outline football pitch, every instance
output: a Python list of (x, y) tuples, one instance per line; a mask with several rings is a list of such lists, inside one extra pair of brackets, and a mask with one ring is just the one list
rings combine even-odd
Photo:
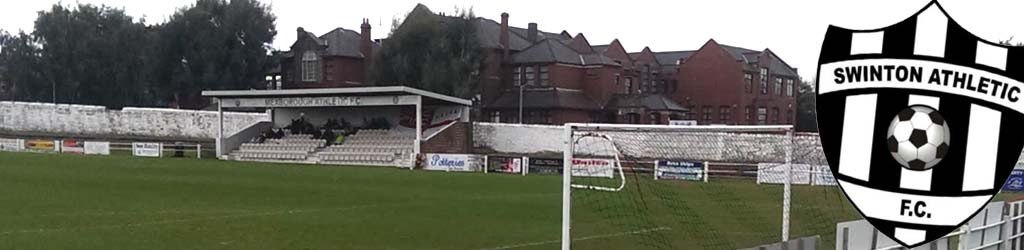
[[(157, 159), (122, 156), (90, 156), (0, 152), (0, 249), (469, 249), (557, 249), (560, 235), (561, 177), (415, 171), (401, 169), (254, 163), (188, 159)], [(758, 185), (752, 180), (712, 179), (710, 183), (664, 181), (640, 194), (629, 192), (628, 199), (605, 193), (576, 192), (574, 203), (574, 249), (642, 249), (669, 246), (678, 249), (735, 249), (778, 241), (781, 225), (782, 187), (778, 185)], [(821, 234), (823, 249), (832, 248), (836, 222), (860, 218), (836, 187), (794, 186), (791, 238)]]

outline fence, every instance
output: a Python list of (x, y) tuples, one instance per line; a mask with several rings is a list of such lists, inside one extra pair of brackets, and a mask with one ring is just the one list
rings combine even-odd
[[(1024, 250), (1024, 212), (1024, 201), (1003, 202), (991, 202), (981, 211), (974, 216), (961, 228), (931, 243), (920, 246), (914, 249), (950, 249), (975, 250), (995, 250), (999, 249), (1014, 250)], [(858, 220), (838, 223), (836, 237), (836, 250), (863, 249), (886, 250), (906, 249), (900, 245), (879, 232), (865, 220)]]
[[(792, 174), (791, 183), (801, 185), (826, 185), (833, 186), (838, 185), (828, 166), (824, 165), (792, 164)], [(786, 164), (770, 163), (762, 163), (757, 165), (757, 184), (784, 184), (786, 179), (785, 172)]]
[(207, 158), (214, 159), (215, 149), (212, 145), (205, 145), (201, 143), (175, 143), (153, 142), (118, 142), (96, 141), (82, 141), (70, 139), (64, 140), (32, 140), (0, 138), (0, 151), (17, 152), (41, 152), (96, 155), (130, 155), (144, 157), (166, 157)]

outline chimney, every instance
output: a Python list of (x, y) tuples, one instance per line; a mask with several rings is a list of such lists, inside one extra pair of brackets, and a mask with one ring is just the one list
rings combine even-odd
[(305, 32), (304, 28), (300, 26), (300, 27), (297, 28), (297, 37), (296, 35), (297, 40), (301, 40), (301, 37), (302, 39)]
[(509, 14), (503, 12), (501, 15), (501, 27), (499, 41), (500, 44), (503, 48), (503, 55), (506, 60), (509, 56), (509, 27), (508, 22)]
[(360, 52), (364, 55), (364, 59), (368, 59), (372, 57), (372, 49), (373, 51), (371, 36), (371, 27), (369, 23), (369, 19), (363, 19), (363, 23), (361, 25), (361, 33)]
[(538, 32), (537, 23), (532, 22), (528, 24), (528, 27), (527, 38), (530, 43), (536, 43), (538, 39)]

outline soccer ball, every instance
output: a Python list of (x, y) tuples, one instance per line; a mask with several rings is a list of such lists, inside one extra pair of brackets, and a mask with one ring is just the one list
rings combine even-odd
[(950, 142), (950, 134), (948, 125), (939, 112), (930, 107), (922, 105), (914, 105), (900, 111), (890, 124), (887, 135), (887, 146), (893, 158), (905, 168), (912, 170), (925, 170), (930, 169), (939, 163), (946, 156)]

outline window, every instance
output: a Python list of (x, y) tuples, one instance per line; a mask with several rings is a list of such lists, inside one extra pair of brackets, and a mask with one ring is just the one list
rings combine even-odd
[(659, 113), (649, 113), (649, 124), (660, 124), (661, 122), (661, 117)]
[(786, 123), (789, 124), (793, 124), (795, 123), (793, 119), (793, 110), (788, 108), (786, 118)]
[(772, 108), (772, 124), (780, 124), (780, 112), (779, 108)]
[(760, 86), (761, 94), (767, 94), (767, 90), (768, 86), (767, 82), (768, 74), (768, 69), (766, 68), (761, 68), (760, 73)]
[(522, 81), (522, 72), (523, 68), (521, 67), (515, 67), (512, 74), (513, 82), (514, 86), (519, 86), (523, 84)]
[(786, 82), (786, 92), (787, 96), (791, 97), (795, 95), (794, 88), (794, 83), (792, 79), (787, 79)]
[(620, 74), (616, 73), (615, 76), (615, 84), (618, 85), (620, 84), (620, 78), (621, 78)]
[(552, 117), (550, 111), (539, 111), (533, 110), (535, 111), (527, 111), (523, 119), (524, 119), (525, 123), (530, 124), (552, 124)]
[(722, 124), (727, 124), (730, 122), (731, 118), (731, 108), (728, 106), (722, 106), (720, 107), (719, 108), (719, 122)]
[(757, 120), (759, 125), (764, 125), (766, 124), (767, 114), (767, 108), (763, 107), (759, 107), (757, 111)]
[(753, 107), (751, 106), (746, 106), (745, 110), (745, 114), (744, 118), (746, 119), (748, 124), (753, 124), (754, 119), (753, 114)]
[(333, 71), (334, 65), (329, 61), (328, 61), (324, 63), (326, 68), (325, 73), (325, 80), (331, 82), (329, 81), (334, 81), (334, 69)]
[(535, 79), (536, 76), (534, 66), (529, 66), (525, 68), (525, 77), (526, 81), (525, 85), (528, 86), (533, 86), (536, 84)]
[(307, 82), (313, 82), (318, 81), (319, 76), (320, 72), (319, 67), (319, 59), (315, 52), (311, 51), (305, 51), (302, 57), (301, 72), (302, 70), (302, 81)]
[(498, 123), (502, 122), (501, 121), (501, 112), (499, 111), (495, 111), (491, 113), (491, 122)]
[(744, 76), (745, 85), (745, 89), (747, 93), (752, 93), (753, 91), (752, 78), (752, 74), (748, 73), (745, 73)]
[(712, 123), (713, 113), (713, 108), (710, 106), (705, 106), (701, 109), (703, 109), (703, 115), (702, 119), (704, 124), (710, 124)]
[(775, 79), (774, 94), (778, 96), (781, 96), (782, 94), (782, 78), (776, 77)]
[(630, 113), (626, 115), (626, 122), (629, 124), (640, 124), (640, 114), (632, 113)]
[(632, 92), (632, 79), (631, 77), (627, 77), (626, 79), (625, 90), (624, 92), (627, 94), (631, 94)]
[(548, 86), (549, 84), (549, 67), (547, 66), (541, 66), (540, 69), (540, 86)]

